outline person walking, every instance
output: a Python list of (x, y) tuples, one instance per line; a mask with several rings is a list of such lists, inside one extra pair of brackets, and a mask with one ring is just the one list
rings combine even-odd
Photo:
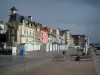
[(80, 61), (80, 56), (78, 54), (76, 57), (76, 61)]
[(62, 53), (65, 61), (66, 58), (65, 55), (66, 55), (66, 51), (62, 51)]

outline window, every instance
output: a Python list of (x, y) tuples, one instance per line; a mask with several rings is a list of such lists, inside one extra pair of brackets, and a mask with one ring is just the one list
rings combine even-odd
[(34, 36), (34, 32), (33, 30), (33, 34)]
[(27, 41), (28, 43), (28, 38)]
[(40, 31), (39, 27), (37, 30), (38, 31)]
[(24, 31), (24, 34), (26, 34), (26, 28)]
[(20, 35), (22, 32), (22, 30), (20, 26)]
[(28, 28), (27, 30), (27, 36), (28, 34)]
[(44, 36), (44, 34), (42, 33), (43, 38)]
[(31, 29), (30, 31), (30, 36), (31, 34)]

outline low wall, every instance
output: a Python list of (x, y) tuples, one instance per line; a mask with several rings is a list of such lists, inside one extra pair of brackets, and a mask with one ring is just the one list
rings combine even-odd
[[(98, 50), (92, 50), (92, 54), (94, 61), (95, 68), (97, 73), (97, 75), (100, 75), (100, 52), (98, 52)], [(99, 51), (100, 51), (100, 50), (99, 50)]]

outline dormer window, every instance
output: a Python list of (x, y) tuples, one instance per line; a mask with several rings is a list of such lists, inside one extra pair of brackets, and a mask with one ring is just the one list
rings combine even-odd
[(38, 31), (40, 31), (39, 27), (37, 30)]

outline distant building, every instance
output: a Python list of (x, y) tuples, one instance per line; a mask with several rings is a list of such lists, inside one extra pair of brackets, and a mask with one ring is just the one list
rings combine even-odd
[(0, 21), (0, 48), (4, 48), (4, 47), (6, 44), (7, 39), (6, 34), (5, 25), (3, 21)]
[(85, 41), (85, 35), (72, 35), (72, 38), (73, 36), (75, 46), (79, 46), (83, 47), (85, 44), (86, 39)]
[(66, 39), (65, 41), (69, 47), (70, 43), (71, 45), (71, 35), (70, 30), (66, 30), (67, 34), (66, 35)]
[(44, 27), (44, 28), (48, 33), (48, 43), (52, 43), (50, 44), (55, 43), (56, 43), (56, 30), (53, 29), (48, 27)]
[(34, 35), (35, 33), (34, 37), (35, 37), (34, 43), (39, 45), (41, 41), (41, 32), (40, 31), (42, 27), (42, 24), (34, 22), (34, 30), (35, 28), (34, 32), (35, 31)]
[(34, 24), (32, 22), (32, 18), (33, 17), (29, 16), (28, 17), (22, 16), (16, 13), (17, 9), (14, 7), (13, 7), (9, 10), (11, 10), (10, 19), (9, 17), (8, 26), (8, 33), (7, 31), (8, 39), (8, 44), (12, 45), (16, 43), (18, 44), (33, 43), (34, 41)]
[(70, 34), (70, 46), (73, 47), (74, 45), (74, 37), (73, 39), (72, 34)]
[(48, 33), (46, 29), (45, 31), (44, 27), (42, 30), (41, 28), (41, 44), (47, 44), (48, 42)]
[(57, 42), (61, 44), (65, 44), (70, 45), (71, 41), (70, 32), (69, 30), (62, 30), (58, 28), (56, 31), (56, 34)]
[(60, 32), (61, 44), (65, 44), (65, 41), (67, 34), (66, 30), (60, 30)]
[(5, 23), (4, 25), (3, 21), (0, 21), (0, 33), (1, 33), (5, 34), (6, 32), (5, 27)]
[(60, 44), (61, 43), (61, 39), (60, 30), (58, 27), (56, 30), (56, 42)]

